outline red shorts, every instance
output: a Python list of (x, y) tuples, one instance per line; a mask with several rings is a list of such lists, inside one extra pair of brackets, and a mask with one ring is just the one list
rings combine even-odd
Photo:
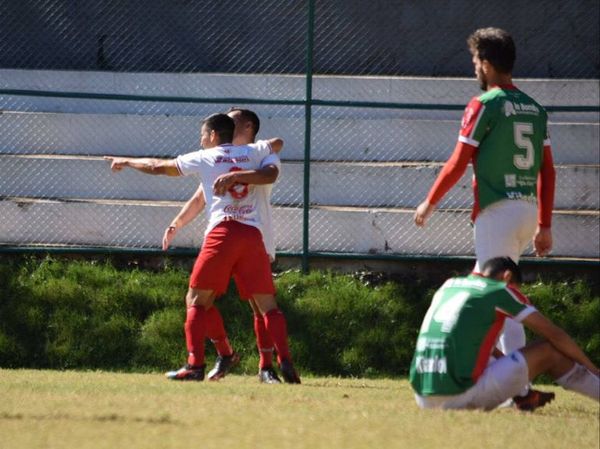
[(211, 230), (205, 239), (192, 271), (189, 284), (190, 288), (205, 290), (213, 290), (218, 296), (226, 292), (231, 277), (233, 276), (242, 299), (249, 299), (255, 294), (275, 294), (269, 258), (264, 245), (261, 233), (258, 228), (235, 221), (223, 221)]

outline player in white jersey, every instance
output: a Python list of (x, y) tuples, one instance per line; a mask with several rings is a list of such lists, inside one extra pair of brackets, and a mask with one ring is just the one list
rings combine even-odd
[[(119, 158), (107, 157), (114, 172), (130, 167), (148, 174), (174, 176), (200, 174), (207, 207), (209, 222), (202, 248), (192, 271), (188, 293), (186, 297), (187, 311), (185, 329), (188, 357), (186, 365), (179, 370), (168, 372), (167, 377), (174, 380), (203, 380), (205, 367), (204, 360), (204, 341), (209, 324), (206, 312), (211, 308), (215, 298), (226, 291), (230, 279), (233, 275), (242, 297), (252, 297), (264, 318), (266, 328), (273, 341), (284, 380), (289, 383), (301, 383), (293, 366), (288, 344), (286, 320), (276, 303), (269, 259), (261, 235), (262, 224), (257, 205), (255, 188), (252, 184), (258, 179), (256, 171), (264, 158), (272, 153), (271, 141), (241, 146), (233, 146), (234, 121), (225, 114), (214, 114), (202, 121), (201, 136), (201, 150), (169, 160), (138, 158)], [(229, 173), (227, 177), (235, 180), (227, 190), (227, 195), (220, 195), (218, 178)]]
[[(256, 172), (262, 174), (264, 184), (254, 186), (256, 194), (257, 206), (263, 225), (261, 229), (264, 244), (271, 261), (275, 260), (275, 244), (271, 205), (270, 200), (273, 184), (277, 178), (282, 164), (277, 153), (275, 153), (262, 160), (261, 168)], [(206, 376), (211, 380), (218, 380), (225, 376), (239, 361), (239, 357), (233, 350), (227, 337), (222, 318), (217, 308), (215, 306), (207, 311), (211, 324), (206, 335), (214, 344), (218, 354), (215, 366)], [(281, 382), (274, 369), (272, 360), (274, 347), (272, 339), (266, 329), (263, 316), (252, 298), (247, 298), (253, 311), (254, 327), (259, 355), (259, 368), (258, 375), (260, 382), (272, 384)], [(233, 145), (242, 145), (253, 143), (260, 127), (259, 117), (251, 110), (239, 108), (231, 108), (227, 114), (234, 120), (235, 126)], [(179, 229), (191, 222), (204, 208), (205, 201), (202, 184), (185, 205), (165, 231), (163, 239), (163, 249), (166, 250)], [(235, 184), (235, 172), (220, 176), (215, 183), (215, 189), (220, 193), (224, 193)]]

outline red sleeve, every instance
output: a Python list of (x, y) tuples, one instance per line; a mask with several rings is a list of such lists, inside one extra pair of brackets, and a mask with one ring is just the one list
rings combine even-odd
[(531, 305), (532, 305), (531, 300), (525, 295), (514, 285), (507, 285), (508, 290), (509, 290), (515, 295), (518, 300), (524, 304)]
[(476, 147), (466, 143), (458, 141), (452, 155), (445, 164), (429, 192), (427, 199), (430, 204), (437, 204), (442, 198), (458, 181), (464, 173), (476, 150)]
[(538, 226), (547, 228), (551, 227), (552, 215), (554, 202), (555, 186), (555, 177), (556, 177), (552, 154), (550, 146), (544, 146), (543, 158), (540, 172), (538, 176), (537, 188), (537, 192), (539, 204), (538, 217)]
[(472, 145), (476, 146), (480, 145), (478, 141), (474, 139), (474, 135), (483, 112), (484, 108), (482, 103), (478, 97), (473, 97), (466, 107), (461, 122), (461, 128), (459, 134), (459, 140)]

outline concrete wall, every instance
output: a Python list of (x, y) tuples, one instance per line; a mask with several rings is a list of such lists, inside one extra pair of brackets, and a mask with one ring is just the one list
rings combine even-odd
[[(89, 245), (158, 248), (165, 227), (197, 186), (196, 178), (171, 179), (147, 176), (128, 169), (113, 175), (101, 155), (172, 156), (197, 148), (199, 119), (210, 112), (224, 109), (229, 105), (49, 98), (7, 95), (0, 97), (0, 163), (0, 244)], [(310, 243), (311, 251), (381, 254), (469, 255), (473, 253), (469, 211), (472, 199), (468, 172), (445, 198), (425, 229), (417, 229), (411, 221), (415, 206), (424, 197), (456, 140), (461, 111), (314, 107), (312, 125)], [(558, 175), (554, 224), (555, 256), (599, 258), (600, 250), (598, 237), (600, 191), (598, 113), (552, 113), (550, 126)], [(126, 93), (139, 87), (144, 92), (161, 92), (164, 96), (204, 87), (224, 96), (228, 91), (249, 92), (261, 97), (276, 85), (281, 92), (301, 85), (301, 76), (192, 75), (0, 70), (0, 87), (38, 90), (48, 85), (57, 90)], [(285, 141), (282, 176), (273, 191), (278, 251), (297, 252), (302, 249), (302, 219), (304, 163), (304, 111), (302, 106), (252, 105), (262, 119), (261, 136), (281, 135)], [(476, 89), (474, 80), (323, 76), (314, 81), (324, 99), (373, 91), (378, 101), (401, 101), (406, 97), (426, 103), (438, 101), (463, 105)], [(582, 80), (531, 80), (518, 83), (545, 105), (590, 105), (598, 103), (598, 82)], [(175, 246), (196, 248), (202, 240), (203, 219), (177, 236)]]
[[(4, 2), (0, 19), (0, 68), (18, 68), (127, 71), (132, 72), (191, 72), (302, 73), (305, 69), (307, 1), (229, 0), (193, 1), (130, 0), (126, 2), (114, 0), (39, 0), (26, 2), (9, 0)], [(598, 78), (600, 63), (599, 14), (600, 4), (595, 0), (554, 1), (550, 0), (479, 2), (464, 0), (430, 0), (412, 1), (390, 0), (316, 0), (314, 65), (316, 73), (363, 75), (470, 76), (472, 72), (470, 57), (465, 47), (465, 39), (476, 27), (501, 26), (513, 34), (518, 46), (518, 59), (515, 74), (522, 77), (566, 78)]]

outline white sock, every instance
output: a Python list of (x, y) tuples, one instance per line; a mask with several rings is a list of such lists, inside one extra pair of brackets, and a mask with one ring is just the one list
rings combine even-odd
[(600, 378), (578, 363), (575, 363), (574, 367), (555, 381), (565, 389), (577, 392), (597, 401), (600, 401)]

